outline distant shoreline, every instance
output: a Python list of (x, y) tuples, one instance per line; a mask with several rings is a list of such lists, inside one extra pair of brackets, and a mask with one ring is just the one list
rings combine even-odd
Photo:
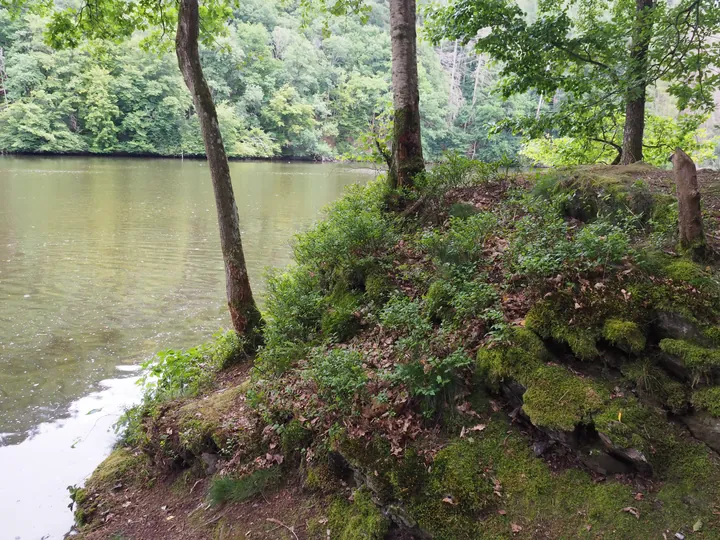
[[(83, 152), (51, 153), (53, 152), (0, 152), (0, 157), (6, 156), (11, 157), (46, 157), (51, 158), (74, 157), (88, 157), (93, 158), (97, 157), (112, 158), (139, 158), (152, 159), (205, 160), (206, 156), (202, 154), (168, 155), (164, 154), (146, 153), (113, 152), (105, 153)], [(305, 156), (250, 157), (232, 157), (228, 156), (228, 160), (234, 162), (250, 161), (263, 162), (284, 162), (331, 163), (348, 163), (357, 164), (369, 162), (354, 160), (332, 159), (327, 158), (317, 159)], [(383, 164), (378, 164), (378, 167), (384, 168)]]

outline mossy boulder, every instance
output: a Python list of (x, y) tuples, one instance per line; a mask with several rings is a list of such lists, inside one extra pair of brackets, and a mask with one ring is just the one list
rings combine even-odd
[(382, 540), (386, 537), (390, 524), (388, 518), (384, 516), (372, 500), (370, 491), (364, 487), (353, 492), (353, 499), (351, 503), (340, 499), (336, 500), (331, 506), (329, 510), (327, 527), (332, 537), (341, 540)]
[(646, 343), (646, 336), (636, 322), (626, 321), (619, 319), (608, 319), (603, 326), (603, 337), (610, 343), (620, 348), (629, 353), (639, 354), (645, 349)]

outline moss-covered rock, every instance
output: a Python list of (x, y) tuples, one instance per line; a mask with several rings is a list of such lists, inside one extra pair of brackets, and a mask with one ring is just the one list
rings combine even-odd
[(550, 429), (565, 431), (572, 431), (578, 424), (591, 423), (593, 415), (602, 409), (604, 404), (609, 398), (609, 391), (587, 379), (582, 378), (569, 372), (566, 368), (559, 366), (544, 366), (531, 375), (527, 385), (527, 390), (523, 397), (523, 410), (528, 416), (534, 425)]
[(664, 339), (660, 341), (659, 346), (664, 352), (680, 359), (685, 367), (698, 377), (704, 375), (709, 375), (711, 372), (720, 368), (720, 349), (706, 348), (686, 340), (668, 339)]
[(702, 410), (707, 410), (713, 417), (720, 418), (720, 386), (712, 386), (714, 387), (704, 388), (693, 393), (692, 398), (692, 403), (695, 408)]
[(600, 354), (596, 344), (600, 336), (600, 329), (586, 324), (574, 322), (571, 314), (576, 310), (568, 311), (565, 301), (557, 299), (556, 303), (549, 300), (538, 302), (528, 313), (525, 320), (526, 327), (535, 332), (544, 339), (553, 339), (559, 342), (566, 343), (579, 359), (587, 361), (597, 358)]
[(603, 337), (612, 344), (628, 352), (639, 354), (645, 349), (646, 343), (646, 336), (635, 322), (616, 319), (608, 319), (605, 323), (603, 329)]
[(354, 492), (352, 504), (338, 498), (332, 505), (329, 510), (327, 527), (330, 531), (331, 537), (340, 540), (383, 540), (389, 528), (390, 523), (373, 502), (369, 490), (365, 489), (360, 489)]

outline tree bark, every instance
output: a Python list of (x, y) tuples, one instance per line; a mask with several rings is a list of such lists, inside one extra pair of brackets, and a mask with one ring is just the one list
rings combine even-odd
[(643, 160), (643, 142), (645, 122), (648, 58), (647, 58), (651, 36), (652, 26), (651, 10), (655, 7), (655, 0), (635, 0), (636, 4), (635, 19), (631, 47), (629, 72), (634, 78), (626, 93), (626, 115), (623, 140), (622, 163), (626, 165)]
[(699, 261), (704, 260), (706, 253), (706, 243), (703, 230), (701, 210), (701, 198), (697, 179), (696, 166), (690, 157), (682, 149), (677, 148), (671, 159), (672, 160), (677, 192), (679, 216), (679, 237), (681, 250), (688, 251), (694, 260)]
[(410, 187), (413, 183), (413, 177), (424, 170), (424, 161), (422, 153), (416, 44), (416, 0), (390, 0), (390, 16), (392, 59), (392, 78), (394, 106), (393, 161), (389, 176), (391, 187), (395, 188)]
[(176, 38), (176, 53), (181, 72), (192, 97), (199, 120), (214, 192), (219, 226), (221, 245), (225, 267), (227, 300), (233, 326), (238, 334), (250, 338), (252, 345), (258, 345), (260, 338), (261, 316), (253, 297), (246, 266), (239, 227), (239, 220), (226, 153), (219, 127), (215, 105), (210, 89), (203, 74), (198, 47), (199, 29), (199, 13), (198, 0), (180, 0)]

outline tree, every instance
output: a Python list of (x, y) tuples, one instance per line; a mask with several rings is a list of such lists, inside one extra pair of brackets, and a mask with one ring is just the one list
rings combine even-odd
[(243, 251), (239, 223), (238, 211), (235, 200), (227, 158), (213, 98), (203, 73), (200, 61), (199, 46), (200, 17), (198, 0), (180, 0), (179, 5), (176, 38), (176, 52), (179, 65), (197, 111), (213, 185), (220, 232), (221, 245), (225, 266), (227, 301), (234, 329), (241, 335), (251, 335), (256, 333), (261, 323), (261, 317), (253, 297)]
[[(260, 339), (259, 330), (262, 323), (261, 316), (253, 297), (246, 266), (240, 233), (238, 212), (232, 186), (228, 162), (212, 94), (203, 73), (199, 52), (201, 9), (197, 0), (180, 0), (177, 9), (175, 48), (179, 66), (197, 112), (214, 190), (222, 250), (225, 267), (227, 300), (233, 326), (238, 334), (248, 336), (253, 344)], [(109, 0), (100, 4), (83, 4), (79, 9), (71, 8), (56, 12), (49, 27), (49, 41), (57, 47), (77, 46), (82, 38), (129, 38), (135, 31), (153, 27), (163, 36), (172, 23), (175, 3), (113, 0)], [(229, 7), (221, 1), (210, 0), (202, 6), (202, 19), (206, 41), (221, 33), (223, 25), (229, 14)]]
[(390, 0), (390, 15), (392, 62), (392, 77), (394, 116), (391, 169), (389, 175), (391, 186), (396, 189), (412, 185), (414, 176), (424, 170), (424, 161), (422, 151), (421, 128), (417, 61), (416, 16), (416, 0)]
[[(566, 136), (596, 141), (614, 148), (618, 154), (617, 162), (631, 163), (642, 159), (648, 88), (661, 80), (669, 82), (669, 91), (677, 100), (678, 110), (691, 109), (707, 113), (714, 105), (712, 93), (720, 85), (720, 76), (712, 70), (720, 61), (720, 47), (713, 37), (720, 29), (720, 6), (705, 0), (576, 0), (540, 1), (536, 18), (532, 20), (513, 0), (456, 0), (448, 6), (429, 10), (429, 35), (437, 42), (443, 39), (460, 40), (465, 43), (474, 40), (478, 51), (487, 53), (502, 63), (502, 90), (505, 97), (533, 89), (543, 96), (556, 96), (560, 105), (536, 117), (527, 117), (513, 126), (532, 138), (550, 131)], [(604, 136), (610, 128), (608, 118), (615, 122), (619, 116), (623, 130), (622, 145)]]

